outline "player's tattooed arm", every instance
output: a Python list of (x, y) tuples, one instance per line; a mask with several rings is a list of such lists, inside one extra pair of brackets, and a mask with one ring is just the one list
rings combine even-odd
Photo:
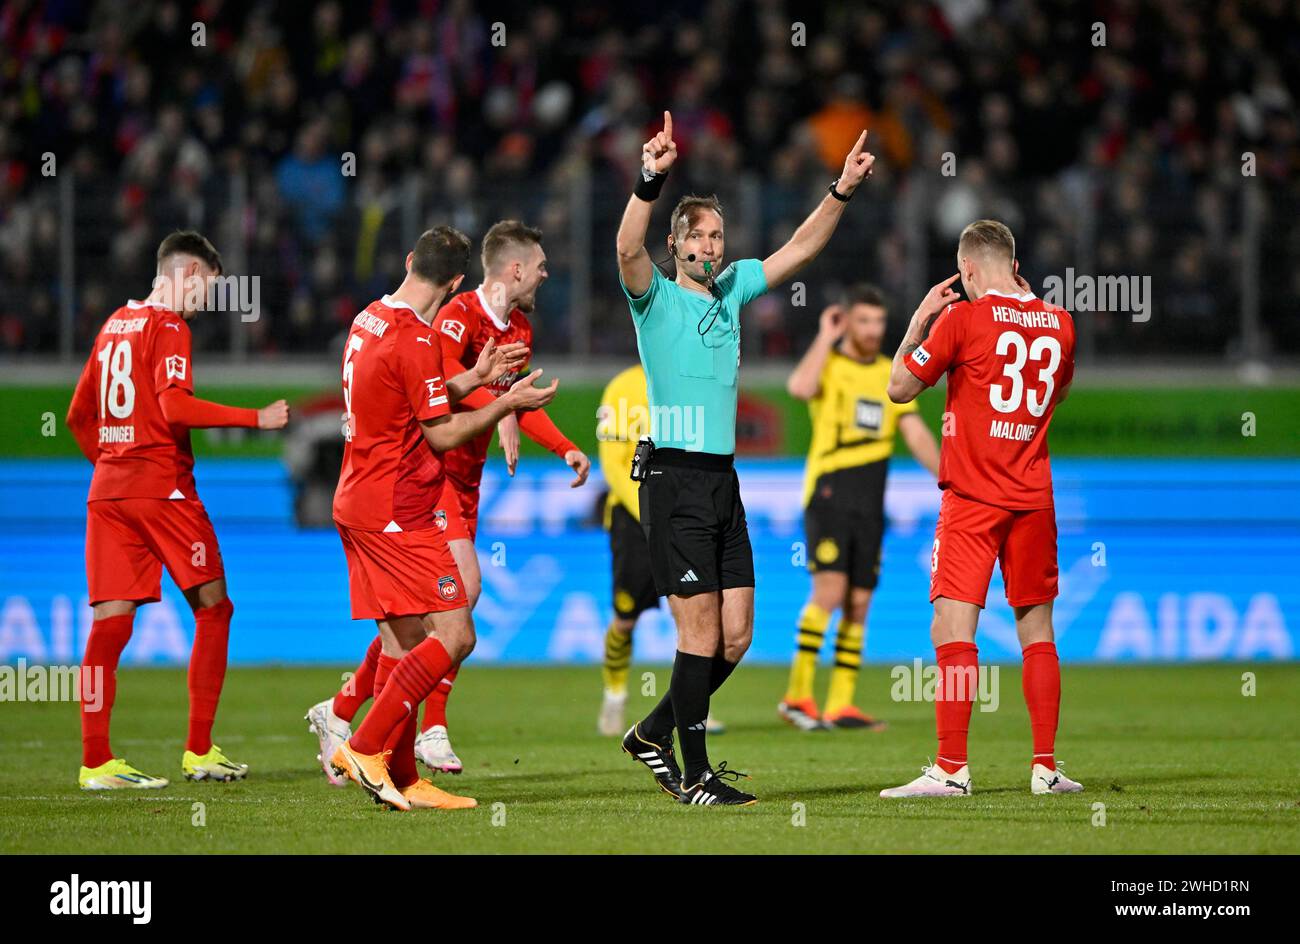
[(914, 313), (904, 337), (894, 356), (887, 393), (891, 400), (896, 403), (912, 402), (927, 386), (909, 370), (905, 363), (907, 358), (922, 344), (935, 317), (949, 305), (959, 300), (959, 293), (951, 286), (960, 276), (959, 272), (931, 288)]

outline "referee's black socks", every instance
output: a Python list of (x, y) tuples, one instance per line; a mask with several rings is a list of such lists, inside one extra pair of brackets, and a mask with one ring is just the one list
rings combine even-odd
[(738, 663), (728, 661), (722, 656), (714, 656), (711, 661), (710, 694), (715, 693), (730, 676)]
[[(640, 724), (639, 729), (641, 736), (655, 743), (662, 743), (667, 739), (675, 725), (675, 714), (672, 702), (672, 689), (670, 681), (670, 689)], [(738, 663), (727, 661), (723, 656), (714, 656), (710, 660), (709, 695), (715, 693), (730, 676)], [(686, 654), (677, 652), (678, 659)], [(697, 656), (688, 656), (688, 658), (705, 658)], [(674, 664), (674, 675), (677, 670)]]
[(695, 784), (709, 767), (706, 743), (706, 720), (708, 715), (710, 690), (713, 671), (713, 657), (694, 655), (680, 651), (676, 653), (669, 693), (677, 728), (683, 764), (684, 784)]

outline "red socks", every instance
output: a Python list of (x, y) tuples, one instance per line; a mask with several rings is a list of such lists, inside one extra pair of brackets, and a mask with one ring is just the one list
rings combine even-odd
[(420, 702), (426, 698), (452, 667), (452, 660), (438, 639), (430, 636), (404, 656), (397, 664), (364, 720), (350, 740), (351, 748), (360, 754), (377, 754), (384, 749), (398, 728), (414, 715)]
[[(390, 776), (397, 787), (404, 788), (414, 783), (418, 778), (414, 756), (415, 720), (413, 715), (400, 726), (385, 744), (385, 750), (393, 749), (388, 761)], [(377, 700), (400, 659), (383, 653), (380, 647), (375, 659), (373, 694)]]
[(387, 764), (391, 780), (397, 788), (403, 789), (415, 783), (419, 778), (414, 751), (417, 728), (417, 713), (411, 712), (403, 723), (397, 727), (385, 742), (384, 751), (391, 751), (387, 759)]
[(1058, 725), (1061, 685), (1059, 661), (1054, 642), (1038, 642), (1025, 647), (1023, 654), (1022, 688), (1030, 719), (1034, 753), (1033, 762), (1055, 770), (1054, 741)]
[(382, 646), (381, 638), (377, 635), (368, 647), (365, 657), (352, 676), (335, 696), (333, 702), (333, 710), (336, 716), (350, 723), (363, 704), (372, 697), (376, 687), (375, 673), (378, 659)]
[[(937, 647), (936, 655), (940, 676), (936, 694), (936, 725), (938, 736), (938, 765), (947, 772), (954, 773), (967, 762), (967, 741), (970, 718), (978, 680), (978, 649), (973, 643), (957, 642)], [(1054, 642), (1037, 642), (1023, 649), (1023, 693), (1030, 717), (1034, 753), (1033, 762), (1055, 770), (1054, 741), (1058, 725), (1061, 683), (1058, 654)]]
[(80, 714), (82, 727), (83, 765), (89, 768), (99, 767), (113, 758), (109, 743), (109, 730), (116, 689), (116, 673), (120, 656), (131, 637), (134, 617), (132, 613), (97, 620), (93, 622), (82, 665)]
[[(90, 686), (91, 698), (86, 698), (84, 688), (81, 710), (84, 767), (98, 767), (113, 757), (109, 742), (109, 729), (116, 692), (116, 673), (120, 656), (131, 637), (134, 613), (94, 621), (83, 661), (83, 672), (91, 676), (82, 686)], [(186, 749), (204, 755), (212, 748), (211, 731), (226, 671), (229, 630), (234, 605), (227, 599), (215, 605), (195, 611), (196, 628), (188, 672), (190, 711)]]
[(939, 671), (939, 680), (935, 695), (936, 721), (938, 744), (936, 763), (948, 773), (954, 773), (967, 763), (967, 742), (971, 713), (978, 686), (978, 648), (972, 642), (953, 642), (936, 647), (936, 658)]
[(391, 675), (393, 670), (400, 661), (400, 657), (394, 657), (383, 653), (382, 649), (376, 656), (372, 687), (372, 696), (377, 699)]
[(447, 726), (446, 708), (448, 699), (454, 682), (458, 673), (458, 666), (451, 670), (435, 688), (433, 692), (425, 702), (425, 711), (421, 730), (426, 731), (436, 725)]
[(186, 749), (200, 755), (207, 753), (212, 748), (211, 732), (224, 680), (227, 664), (229, 628), (234, 607), (228, 598), (215, 605), (195, 611), (196, 629), (188, 671), (188, 684), (190, 700), (189, 726)]

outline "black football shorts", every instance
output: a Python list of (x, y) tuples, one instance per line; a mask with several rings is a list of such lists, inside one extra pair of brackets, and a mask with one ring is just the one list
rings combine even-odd
[(651, 569), (658, 594), (686, 596), (732, 588), (754, 586), (753, 556), (733, 456), (668, 449), (655, 449), (640, 489), (641, 522), (650, 550)]

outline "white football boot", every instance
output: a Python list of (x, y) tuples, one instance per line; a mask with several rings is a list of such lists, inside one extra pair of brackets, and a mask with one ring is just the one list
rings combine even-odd
[(1052, 770), (1038, 763), (1033, 764), (1031, 775), (1031, 792), (1036, 795), (1078, 793), (1084, 790), (1083, 785), (1068, 778), (1061, 769), (1061, 764), (1057, 761), (1057, 770)]
[(972, 784), (968, 766), (964, 764), (957, 772), (949, 774), (936, 764), (922, 768), (921, 776), (902, 786), (881, 790), (880, 797), (887, 798), (968, 796), (972, 793)]
[(462, 773), (463, 764), (451, 748), (446, 727), (441, 725), (434, 725), (426, 731), (421, 732), (417, 737), (415, 743), (415, 757), (431, 771), (455, 774)]
[(605, 690), (598, 720), (598, 732), (603, 736), (618, 736), (623, 734), (625, 729), (625, 709), (627, 701), (627, 693), (615, 694)]
[(335, 773), (330, 761), (338, 747), (351, 737), (350, 723), (338, 717), (332, 710), (332, 697), (315, 705), (305, 714), (305, 720), (309, 720), (309, 731), (316, 734), (319, 740), (319, 753), (317, 757), (330, 784), (334, 786), (342, 787), (347, 785), (348, 778)]

